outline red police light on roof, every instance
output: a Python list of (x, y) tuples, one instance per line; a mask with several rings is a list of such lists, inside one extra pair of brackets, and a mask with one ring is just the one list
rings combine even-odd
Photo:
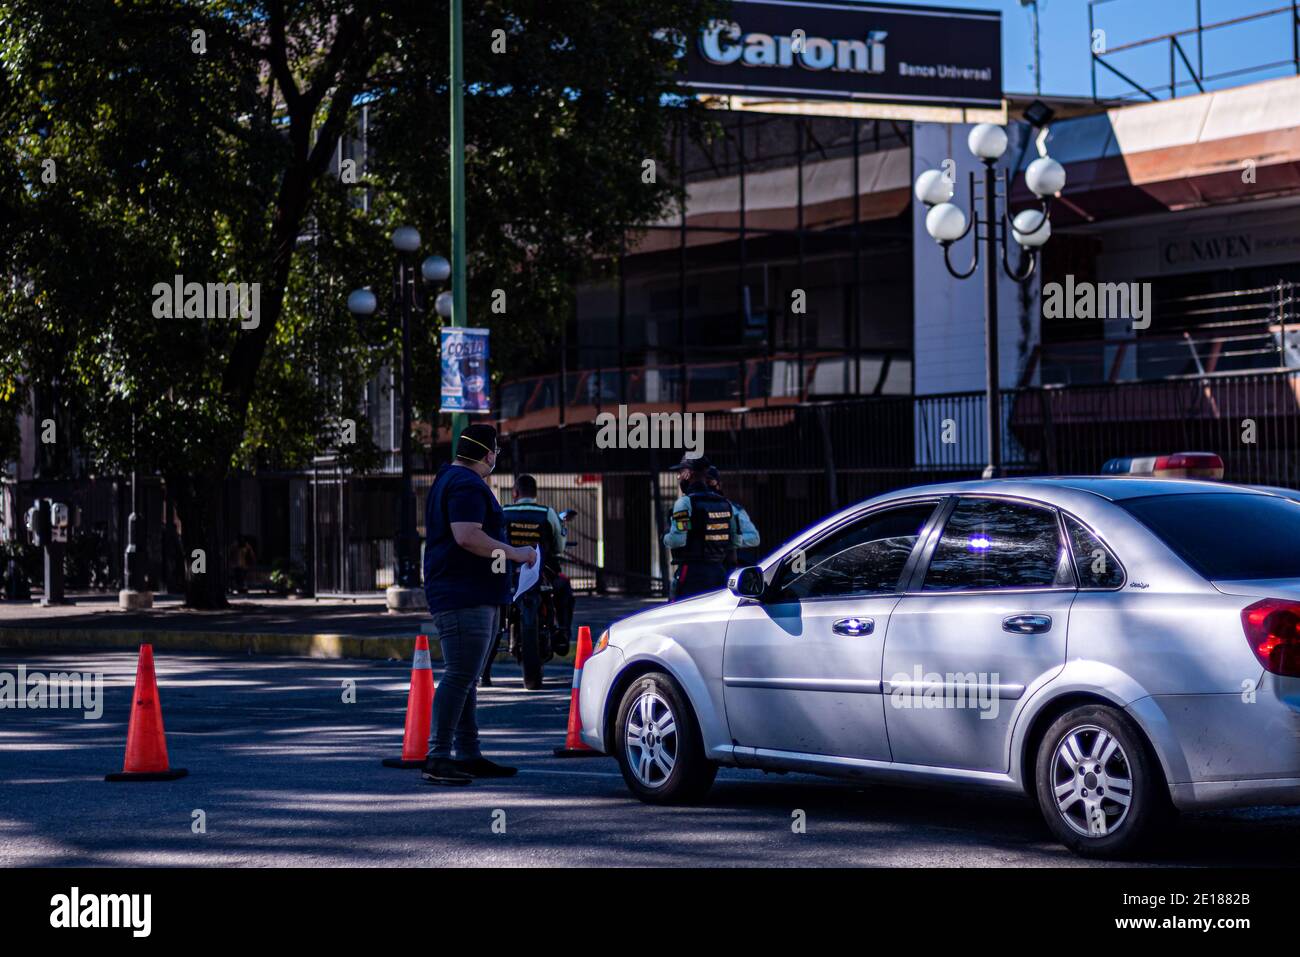
[(1214, 453), (1194, 452), (1192, 453), (1181, 453), (1160, 457), (1156, 463), (1154, 475), (1158, 477), (1199, 478), (1221, 480), (1224, 474), (1224, 464), (1220, 456)]
[(1216, 480), (1222, 479), (1224, 474), (1224, 464), (1219, 454), (1204, 452), (1183, 452), (1160, 456), (1114, 458), (1106, 462), (1101, 474), (1108, 474), (1176, 478), (1194, 478)]

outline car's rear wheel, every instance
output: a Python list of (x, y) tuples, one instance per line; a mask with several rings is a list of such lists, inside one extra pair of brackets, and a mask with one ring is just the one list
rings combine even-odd
[(638, 678), (624, 693), (615, 722), (613, 749), (628, 787), (642, 801), (655, 804), (688, 803), (702, 798), (710, 788), (716, 775), (717, 765), (705, 756), (698, 724), (686, 698), (669, 675), (653, 672)]
[(1036, 760), (1036, 795), (1045, 820), (1056, 837), (1073, 851), (1087, 857), (1108, 858), (1127, 857), (1146, 842), (1173, 815), (1161, 771), (1136, 726), (1117, 709), (1099, 705), (1087, 705), (1070, 710), (1055, 721), (1042, 738)]

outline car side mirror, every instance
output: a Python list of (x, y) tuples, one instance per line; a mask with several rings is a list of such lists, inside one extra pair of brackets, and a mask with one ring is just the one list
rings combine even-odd
[(766, 585), (761, 568), (754, 566), (748, 566), (734, 570), (729, 577), (727, 585), (730, 592), (740, 598), (760, 599), (766, 590)]

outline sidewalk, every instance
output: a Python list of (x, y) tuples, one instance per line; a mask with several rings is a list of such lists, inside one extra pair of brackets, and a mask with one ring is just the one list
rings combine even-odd
[[(42, 608), (38, 602), (0, 602), (0, 648), (36, 650), (131, 649), (148, 640), (159, 650), (169, 650), (333, 658), (410, 659), (415, 635), (429, 632), (427, 612), (388, 613), (382, 595), (360, 599), (295, 599), (267, 596), (236, 596), (228, 610), (200, 611), (182, 608), (180, 596), (155, 596), (155, 608), (149, 611), (118, 611), (116, 594), (92, 593), (69, 596), (75, 604)], [(589, 625), (594, 641), (610, 623), (655, 605), (658, 600), (619, 596), (577, 596), (574, 625)], [(433, 657), (440, 660), (440, 650), (432, 640)]]

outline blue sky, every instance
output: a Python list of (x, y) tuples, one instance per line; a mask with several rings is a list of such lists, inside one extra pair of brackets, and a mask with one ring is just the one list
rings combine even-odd
[[(1039, 0), (1044, 94), (1089, 95), (1091, 91), (1087, 0)], [(1292, 45), (1285, 14), (1228, 27), (1206, 33), (1204, 48), (1205, 72), (1210, 75), (1292, 58)], [(1096, 25), (1105, 31), (1107, 45), (1111, 47), (1196, 26), (1196, 0), (1109, 0), (1094, 7)], [(1033, 91), (1030, 15), (1018, 0), (934, 0), (926, 5), (1001, 10), (1003, 17), (1004, 90), (1011, 93)], [(1168, 84), (1168, 42), (1138, 50), (1121, 52), (1108, 58), (1116, 67), (1144, 85)], [(1289, 0), (1201, 0), (1204, 23), (1213, 23), (1289, 5)], [(1211, 89), (1241, 84), (1268, 77), (1294, 74), (1294, 66), (1288, 65), (1249, 75), (1223, 79), (1206, 84)], [(1134, 91), (1099, 67), (1098, 95), (1117, 96)], [(1183, 46), (1195, 66), (1195, 36)], [(1180, 96), (1196, 92), (1194, 85), (1180, 88)], [(892, 0), (903, 5), (917, 5), (911, 0)], [(1180, 61), (1179, 79), (1188, 79)]]

